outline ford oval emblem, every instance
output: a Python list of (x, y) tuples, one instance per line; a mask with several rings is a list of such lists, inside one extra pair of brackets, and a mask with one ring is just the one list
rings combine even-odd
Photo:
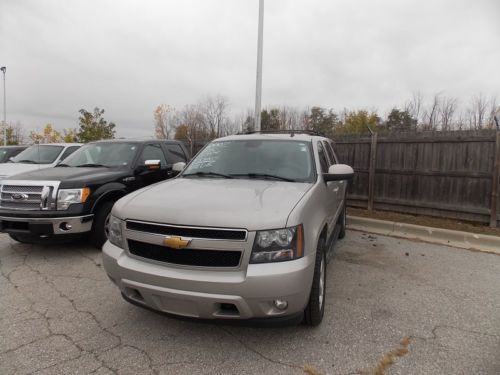
[(30, 197), (29, 196), (28, 194), (19, 193), (15, 193), (11, 195), (11, 199), (14, 200), (26, 200)]

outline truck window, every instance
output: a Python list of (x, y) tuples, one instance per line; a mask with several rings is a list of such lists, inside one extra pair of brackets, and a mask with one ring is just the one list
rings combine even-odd
[(181, 146), (177, 144), (166, 144), (166, 147), (168, 151), (169, 156), (169, 160), (170, 160), (172, 164), (179, 162), (186, 162), (187, 159), (185, 155)]
[(80, 146), (69, 146), (71, 147), (67, 147), (66, 149), (63, 153), (60, 159), (63, 160), (77, 150)]
[(160, 160), (161, 164), (161, 167), (165, 167), (167, 163), (166, 162), (165, 156), (160, 145), (161, 144), (149, 144), (144, 147), (144, 148), (141, 155), (141, 165), (142, 163), (143, 165), (146, 160)]

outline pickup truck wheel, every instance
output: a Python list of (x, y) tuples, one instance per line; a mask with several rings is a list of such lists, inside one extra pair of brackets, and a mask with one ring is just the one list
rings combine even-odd
[(316, 253), (313, 281), (308, 304), (304, 312), (304, 323), (311, 326), (316, 326), (320, 324), (323, 318), (326, 292), (326, 257), (324, 249), (325, 245), (325, 241), (322, 237), (319, 241)]
[(101, 249), (105, 242), (106, 242), (109, 231), (109, 219), (112, 207), (113, 207), (114, 203), (113, 201), (108, 201), (101, 204), (98, 208), (95, 214), (90, 235), (90, 243), (95, 247)]
[(34, 238), (28, 235), (19, 235), (8, 233), (10, 234), (8, 234), (10, 238), (18, 242), (26, 244), (32, 244), (35, 242)]
[(344, 238), (346, 234), (346, 206), (345, 203), (341, 214), (339, 219), (340, 231), (338, 237), (340, 239)]

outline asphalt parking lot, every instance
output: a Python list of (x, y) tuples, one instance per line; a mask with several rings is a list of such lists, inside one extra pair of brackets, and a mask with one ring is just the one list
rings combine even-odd
[(305, 374), (366, 374), (372, 372), (384, 356), (400, 348), (393, 364), (385, 363), (388, 374), (500, 374), (500, 256), (350, 231), (345, 240), (338, 242), (336, 257), (328, 267), (327, 306), (323, 325), (313, 329), (303, 326), (280, 328), (263, 328), (206, 324), (169, 318), (131, 305), (122, 300), (118, 291), (107, 278), (101, 265), (100, 252), (85, 245), (32, 246), (15, 243), (4, 235), (0, 235), (0, 374), (156, 373), (167, 374)]

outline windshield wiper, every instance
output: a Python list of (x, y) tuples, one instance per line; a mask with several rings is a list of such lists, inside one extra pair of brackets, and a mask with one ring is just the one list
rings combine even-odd
[(31, 160), (26, 159), (17, 161), (19, 163), (25, 163), (34, 164), (38, 164), (38, 162)]
[(183, 174), (184, 177), (190, 176), (207, 177), (214, 176), (221, 177), (229, 179), (233, 178), (232, 175), (223, 174), (215, 172), (200, 172), (202, 171), (194, 173)]
[(70, 167), (70, 165), (62, 163), (60, 163), (55, 166), (57, 167)]
[(75, 166), (76, 167), (101, 167), (110, 168), (107, 166), (102, 164), (88, 163), (87, 164), (83, 164)]
[(285, 177), (270, 174), (260, 173), (247, 173), (243, 174), (231, 174), (231, 176), (238, 177), (246, 177), (258, 179), (260, 178), (265, 179), (274, 179), (284, 181), (292, 182), (296, 182), (296, 180)]

